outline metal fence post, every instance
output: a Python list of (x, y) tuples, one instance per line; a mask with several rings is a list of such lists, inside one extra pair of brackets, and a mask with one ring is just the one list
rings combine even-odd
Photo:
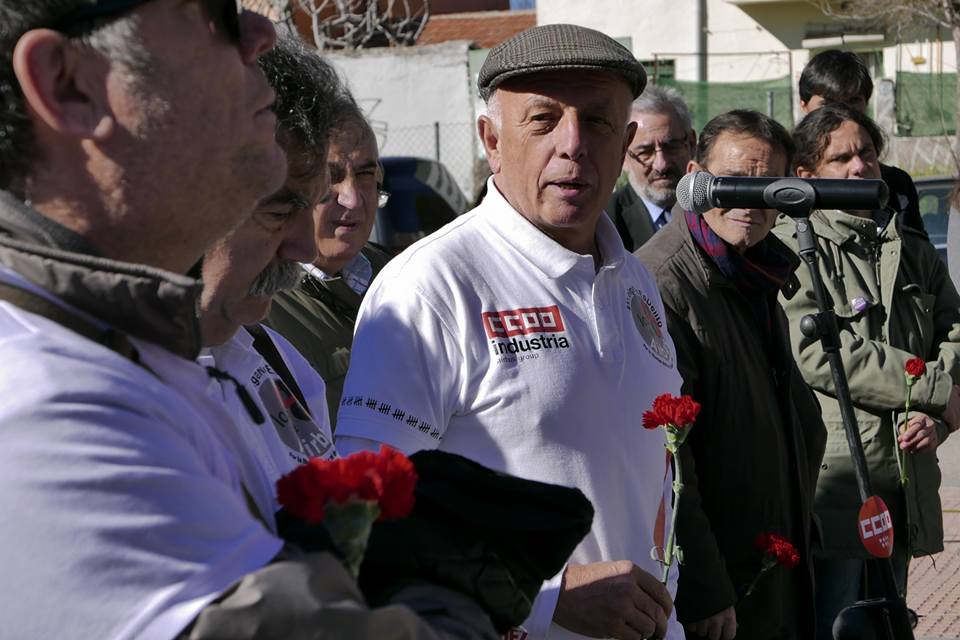
[(435, 158), (437, 162), (440, 162), (440, 124), (437, 120), (434, 123), (435, 153)]

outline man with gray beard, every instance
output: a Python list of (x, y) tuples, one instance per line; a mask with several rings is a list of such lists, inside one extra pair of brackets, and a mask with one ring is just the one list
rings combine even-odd
[(670, 87), (650, 86), (633, 102), (631, 118), (638, 125), (622, 166), (630, 182), (614, 193), (605, 210), (614, 222), (628, 252), (637, 249), (680, 212), (676, 204), (676, 187), (693, 155), (696, 143), (696, 137), (687, 106), (678, 91)]
[[(267, 482), (249, 482), (250, 487), (274, 487), (278, 478), (314, 456), (329, 458), (336, 457), (329, 423), (325, 383), (295, 348), (281, 336), (257, 324), (267, 315), (274, 293), (296, 287), (303, 273), (298, 262), (313, 260), (316, 254), (312, 230), (312, 209), (327, 181), (322, 173), (320, 179), (298, 180), (291, 175), (282, 189), (262, 201), (249, 219), (205, 254), (202, 271), (204, 284), (200, 317), (204, 348), (197, 361), (219, 380), (221, 397), (234, 415), (245, 458), (239, 461), (244, 473)], [(261, 516), (272, 526), (277, 506), (274, 491), (251, 495)], [(296, 162), (290, 162), (291, 170), (297, 170)], [(272, 423), (273, 429), (262, 427)]]

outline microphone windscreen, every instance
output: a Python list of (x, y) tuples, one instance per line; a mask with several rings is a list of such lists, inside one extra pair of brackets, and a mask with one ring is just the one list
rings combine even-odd
[(709, 187), (714, 176), (706, 171), (694, 171), (683, 176), (679, 182), (676, 190), (677, 200), (683, 210), (701, 214), (715, 207), (709, 200)]

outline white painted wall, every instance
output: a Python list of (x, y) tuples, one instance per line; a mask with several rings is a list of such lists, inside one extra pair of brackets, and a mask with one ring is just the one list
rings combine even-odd
[(475, 146), (473, 89), (470, 84), (468, 64), (468, 44), (465, 40), (439, 44), (401, 48), (379, 48), (348, 52), (325, 52), (325, 56), (340, 71), (377, 132), (381, 155), (408, 155), (435, 158), (434, 122), (440, 122), (440, 160), (450, 171), (468, 199), (473, 197)]
[(894, 77), (897, 69), (906, 72), (929, 73), (951, 73), (957, 71), (957, 57), (955, 48), (949, 34), (944, 34), (945, 40), (930, 40), (922, 42), (905, 43), (897, 47), (888, 47), (884, 49), (884, 68), (888, 77)]
[[(707, 79), (711, 82), (744, 82), (791, 76), (794, 88), (812, 52), (801, 44), (810, 24), (829, 24), (832, 20), (825, 16), (811, 3), (800, 0), (761, 0), (757, 2), (742, 2), (723, 0), (707, 0), (707, 49), (709, 53)], [(639, 59), (650, 60), (656, 54), (676, 60), (677, 80), (696, 80), (696, 0), (537, 0), (538, 24), (573, 23), (594, 28), (616, 38), (630, 37), (634, 55)], [(862, 51), (882, 51), (884, 77), (894, 79), (897, 71), (925, 73), (955, 73), (957, 69), (957, 54), (948, 33), (942, 34), (946, 41), (939, 41), (932, 31), (913, 42), (884, 47), (882, 43), (844, 47)], [(798, 96), (794, 90), (794, 115), (799, 118)]]
[[(631, 37), (634, 55), (639, 59), (652, 59), (655, 54), (681, 53), (686, 55), (675, 56), (678, 80), (693, 80), (696, 76), (696, 57), (692, 55), (696, 50), (696, 0), (596, 0), (590, 3), (579, 0), (537, 0), (537, 24), (573, 23), (591, 27), (614, 37)], [(785, 45), (764, 29), (737, 7), (723, 0), (707, 0), (708, 49), (712, 54), (754, 52), (786, 51)], [(747, 55), (743, 56), (711, 56), (708, 65), (708, 81), (717, 82), (763, 80), (787, 75), (789, 64), (787, 55)]]
[[(791, 51), (795, 81), (809, 57), (809, 52), (800, 45), (809, 22), (830, 22), (812, 5), (805, 2), (762, 2), (745, 5), (750, 14), (728, 0), (707, 0), (708, 50), (712, 55), (708, 64), (708, 80), (714, 82), (733, 82), (759, 80), (781, 77), (791, 72), (787, 55), (754, 55), (728, 56), (723, 54), (752, 52)], [(640, 59), (652, 59), (654, 54), (673, 53), (692, 54), (696, 49), (696, 0), (595, 0), (591, 2), (580, 0), (538, 0), (538, 24), (569, 22), (594, 28), (614, 37), (631, 37), (634, 56)], [(933, 34), (929, 39), (883, 48), (886, 77), (894, 77), (897, 70), (921, 72), (954, 72), (957, 68), (957, 57), (948, 34), (944, 34), (945, 42), (938, 42)], [(693, 80), (696, 75), (695, 58), (691, 55), (676, 56), (678, 80)], [(914, 65), (915, 56), (924, 60)]]

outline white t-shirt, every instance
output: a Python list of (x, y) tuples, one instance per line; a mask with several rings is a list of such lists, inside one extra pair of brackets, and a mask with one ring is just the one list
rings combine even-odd
[[(283, 544), (249, 513), (241, 489), (228, 415), (217, 395), (219, 391), (200, 366), (152, 344), (134, 341), (143, 361), (156, 375), (112, 351), (47, 320), (0, 301), (0, 503), (4, 506), (0, 526), (0, 617), (4, 638), (167, 639), (176, 636), (207, 604), (238, 579), (271, 561)], [(17, 277), (2, 269), (0, 278), (23, 284)]]
[(294, 394), (253, 346), (253, 336), (242, 327), (231, 339), (221, 345), (205, 349), (198, 359), (201, 365), (215, 367), (230, 374), (245, 386), (257, 404), (265, 420), (262, 425), (256, 424), (242, 403), (233, 384), (228, 381), (220, 381), (222, 401), (230, 408), (246, 451), (251, 455), (243, 458), (244, 474), (256, 478), (263, 475), (269, 491), (265, 494), (253, 496), (262, 512), (273, 522), (272, 515), (277, 509), (275, 486), (278, 479), (312, 457), (331, 459), (336, 457), (329, 421), (324, 382), (320, 376), (286, 339), (270, 329), (266, 330), (298, 385), (308, 405), (306, 412)]
[[(384, 442), (407, 452), (435, 448), (462, 454), (492, 468), (527, 478), (581, 488), (597, 509), (593, 527), (569, 560), (578, 563), (628, 559), (658, 577), (662, 569), (649, 555), (670, 514), (670, 482), (662, 432), (644, 430), (640, 418), (660, 393), (679, 393), (681, 382), (655, 281), (633, 256), (625, 252), (614, 226), (604, 215), (599, 218), (597, 237), (604, 264), (596, 271), (593, 257), (574, 254), (550, 239), (512, 209), (491, 181), (487, 197), (479, 207), (417, 243), (389, 263), (369, 289), (360, 310), (351, 361), (338, 416), (338, 449), (354, 449), (362, 439)], [(560, 575), (543, 589), (525, 626), (531, 637), (562, 639), (580, 637), (551, 623)], [(684, 637), (674, 617), (669, 638)], [(668, 589), (675, 595), (675, 570)]]

